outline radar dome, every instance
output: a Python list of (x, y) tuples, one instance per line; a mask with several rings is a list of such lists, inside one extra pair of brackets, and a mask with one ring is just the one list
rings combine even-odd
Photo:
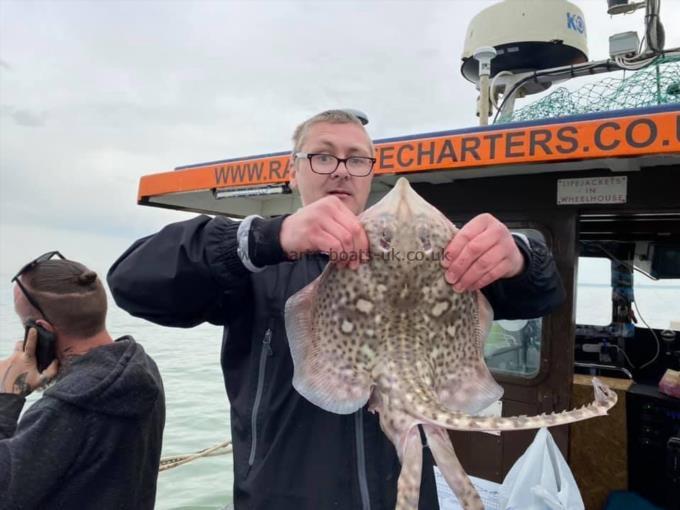
[[(470, 23), (466, 35), (462, 60), (461, 72), (466, 79), (474, 83), (479, 82), (479, 63), (472, 57), (476, 49), (485, 46), (493, 46), (498, 54), (491, 62), (491, 77), (503, 71), (517, 73), (588, 62), (587, 49), (586, 26), (582, 11), (571, 2), (564, 0), (504, 0), (478, 13)], [(526, 94), (542, 91), (551, 84), (525, 85)]]

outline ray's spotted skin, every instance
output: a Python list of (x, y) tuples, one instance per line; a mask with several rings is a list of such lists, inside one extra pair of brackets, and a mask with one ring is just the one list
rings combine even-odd
[(417, 510), (422, 467), (422, 447), (417, 425), (422, 424), (432, 453), (445, 479), (466, 510), (482, 510), (482, 502), (456, 456), (446, 430), (499, 431), (529, 429), (566, 424), (606, 414), (616, 402), (616, 393), (594, 378), (595, 401), (587, 406), (566, 412), (535, 416), (487, 417), (474, 415), (502, 396), (502, 388), (495, 382), (483, 359), (484, 344), (493, 320), (493, 311), (481, 292), (455, 293), (445, 280), (440, 262), (441, 254), (458, 230), (445, 216), (412, 190), (406, 179), (401, 178), (390, 193), (359, 216), (369, 240), (371, 258), (355, 271), (341, 269), (330, 263), (320, 277), (291, 298), (286, 305), (286, 325), (294, 367), (293, 386), (308, 400), (327, 411), (343, 414), (354, 412), (369, 402), (369, 409), (378, 412), (382, 429), (394, 444), (402, 464), (398, 485), (397, 510)]

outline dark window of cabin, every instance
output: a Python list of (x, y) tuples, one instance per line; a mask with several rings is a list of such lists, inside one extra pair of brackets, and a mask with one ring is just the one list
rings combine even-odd
[[(543, 332), (543, 323), (542, 318), (527, 320), (502, 320), (494, 321), (485, 344), (485, 361), (492, 372), (506, 375), (517, 376), (524, 378), (533, 378), (538, 374), (540, 367)], [(544, 235), (536, 229), (513, 229), (514, 232), (545, 241)]]

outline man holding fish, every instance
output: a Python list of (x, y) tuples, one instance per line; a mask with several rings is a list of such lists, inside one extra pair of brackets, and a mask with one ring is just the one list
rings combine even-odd
[[(107, 278), (117, 304), (131, 314), (166, 326), (189, 327), (205, 322), (225, 326), (221, 362), (231, 409), (231, 431), (234, 448), (234, 504), (236, 509), (318, 510), (333, 509), (392, 509), (395, 505), (400, 463), (394, 447), (381, 429), (378, 418), (364, 407), (351, 414), (335, 414), (322, 410), (298, 394), (292, 385), (293, 367), (284, 319), (286, 300), (319, 276), (330, 260), (353, 271), (369, 256), (369, 240), (357, 216), (364, 210), (370, 191), (375, 161), (372, 142), (358, 116), (343, 110), (330, 110), (310, 118), (296, 129), (290, 169), (290, 187), (299, 191), (303, 207), (291, 215), (269, 218), (251, 216), (240, 222), (205, 215), (166, 226), (160, 232), (136, 241), (112, 267)], [(564, 301), (564, 290), (549, 250), (537, 240), (514, 237), (502, 223), (489, 214), (480, 214), (463, 227), (445, 249), (442, 259), (442, 273), (454, 292), (480, 289), (491, 303), (496, 320), (544, 316)], [(438, 509), (431, 456), (425, 455), (419, 509)]]

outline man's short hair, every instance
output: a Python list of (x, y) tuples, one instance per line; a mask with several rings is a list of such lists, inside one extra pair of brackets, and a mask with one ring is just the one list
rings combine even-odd
[[(293, 153), (298, 152), (302, 147), (306, 135), (311, 126), (320, 123), (343, 124), (355, 124), (359, 126), (366, 132), (363, 122), (355, 115), (349, 111), (343, 110), (328, 110), (313, 116), (302, 123), (295, 129), (292, 139), (293, 141)], [(372, 150), (373, 148), (371, 137), (367, 134)]]
[[(107, 310), (107, 301), (105, 289), (97, 274), (78, 262), (70, 260), (49, 260), (40, 263), (22, 275), (21, 280), (46, 314), (51, 324), (60, 332), (78, 338), (90, 337), (104, 330)], [(33, 312), (39, 313), (31, 306)]]

